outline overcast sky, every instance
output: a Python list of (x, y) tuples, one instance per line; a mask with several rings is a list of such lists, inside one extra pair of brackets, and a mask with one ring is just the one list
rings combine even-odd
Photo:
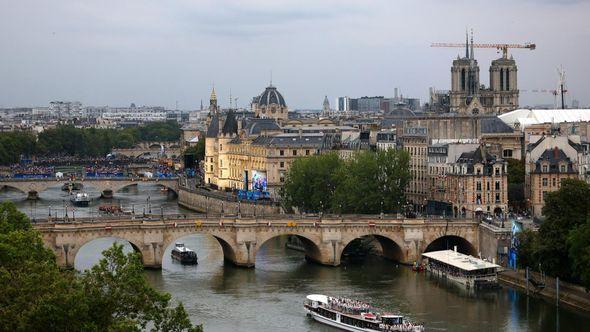
[[(476, 42), (535, 42), (538, 50), (514, 50), (520, 89), (554, 89), (557, 82), (556, 67), (562, 64), (566, 70), (567, 84), (572, 96), (585, 104), (590, 104), (590, 2), (570, 0), (421, 1), (365, 0), (290, 0), (224, 1), (100, 0), (90, 1), (36, 0), (0, 0), (0, 107), (17, 106), (43, 106), (54, 100), (77, 100), (86, 105), (124, 106), (133, 102), (139, 105), (159, 105), (174, 108), (177, 101), (180, 109), (198, 109), (201, 100), (207, 105), (212, 84), (215, 84), (220, 104), (228, 107), (230, 88), (239, 106), (245, 106), (268, 85), (272, 69), (273, 83), (284, 96), (290, 108), (320, 108), (325, 94), (333, 104), (336, 96), (393, 95), (393, 87), (399, 87), (404, 95), (426, 99), (430, 85), (442, 90), (450, 88), (450, 63), (463, 49), (429, 48), (431, 42), (463, 42), (466, 27), (474, 29)], [(476, 49), (475, 53), (480, 65), (482, 83), (489, 84), (489, 61), (499, 56), (495, 50)], [(552, 95), (521, 92), (521, 105), (553, 102)]]

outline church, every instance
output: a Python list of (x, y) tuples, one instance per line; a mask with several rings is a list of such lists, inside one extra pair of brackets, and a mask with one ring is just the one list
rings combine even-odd
[(512, 56), (508, 57), (505, 52), (500, 59), (493, 60), (489, 69), (490, 77), (490, 85), (487, 89), (480, 81), (480, 75), (478, 63), (474, 56), (473, 35), (470, 42), (466, 39), (465, 57), (458, 57), (453, 62), (451, 70), (450, 112), (454, 113), (476, 115), (484, 114), (495, 115), (503, 114), (518, 108), (519, 91), (517, 85), (517, 68), (516, 63)]

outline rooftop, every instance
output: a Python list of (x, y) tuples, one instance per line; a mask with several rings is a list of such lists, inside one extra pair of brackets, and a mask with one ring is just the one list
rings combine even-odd
[(473, 271), (482, 269), (495, 268), (499, 268), (500, 266), (481, 259), (475, 257), (450, 250), (442, 250), (431, 252), (423, 253), (422, 256), (439, 261), (446, 264), (451, 265), (465, 271)]

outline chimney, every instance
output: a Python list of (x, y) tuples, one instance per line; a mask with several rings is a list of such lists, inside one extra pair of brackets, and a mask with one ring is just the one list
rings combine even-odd
[(554, 159), (557, 159), (558, 157), (558, 151), (559, 153), (558, 148), (559, 147), (554, 147), (553, 154)]
[(454, 246), (454, 252), (457, 252), (457, 246)]

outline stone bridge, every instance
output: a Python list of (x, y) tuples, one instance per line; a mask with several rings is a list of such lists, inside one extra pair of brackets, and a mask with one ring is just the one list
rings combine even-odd
[(58, 264), (65, 267), (73, 267), (77, 252), (87, 243), (98, 238), (115, 237), (128, 241), (136, 251), (141, 253), (144, 266), (151, 268), (161, 268), (163, 255), (166, 249), (181, 237), (196, 234), (210, 235), (218, 241), (223, 251), (225, 259), (239, 266), (254, 267), (257, 251), (269, 240), (278, 236), (287, 235), (297, 236), (303, 245), (308, 259), (324, 265), (336, 266), (340, 264), (343, 251), (353, 240), (370, 236), (377, 241), (384, 257), (403, 263), (410, 263), (419, 259), (421, 254), (427, 250), (438, 250), (458, 246), (458, 250), (477, 256), (479, 249), (479, 222), (470, 220), (418, 219), (400, 219), (376, 216), (343, 216), (302, 218), (297, 215), (278, 215), (261, 218), (251, 217), (190, 215), (192, 216), (168, 216), (147, 218), (109, 219), (92, 220), (78, 219), (74, 222), (42, 221), (35, 226), (42, 234), (45, 244), (56, 253)]
[[(121, 178), (98, 178), (85, 178), (73, 181), (82, 184), (85, 188), (91, 188), (101, 193), (101, 197), (111, 198), (114, 193), (125, 187), (135, 185), (139, 183), (153, 183), (161, 185), (177, 193), (178, 191), (178, 178), (129, 178), (125, 177)], [(0, 189), (7, 187), (14, 188), (28, 195), (28, 199), (37, 199), (39, 193), (51, 187), (61, 187), (66, 183), (71, 182), (65, 178), (28, 179), (5, 178), (0, 180)]]
[(175, 157), (181, 155), (181, 149), (179, 141), (172, 141), (168, 142), (164, 141), (153, 141), (151, 142), (140, 142), (135, 146), (131, 148), (117, 148), (112, 150), (112, 152), (134, 158), (142, 156), (148, 154), (157, 155), (163, 150), (166, 155), (170, 157)]

